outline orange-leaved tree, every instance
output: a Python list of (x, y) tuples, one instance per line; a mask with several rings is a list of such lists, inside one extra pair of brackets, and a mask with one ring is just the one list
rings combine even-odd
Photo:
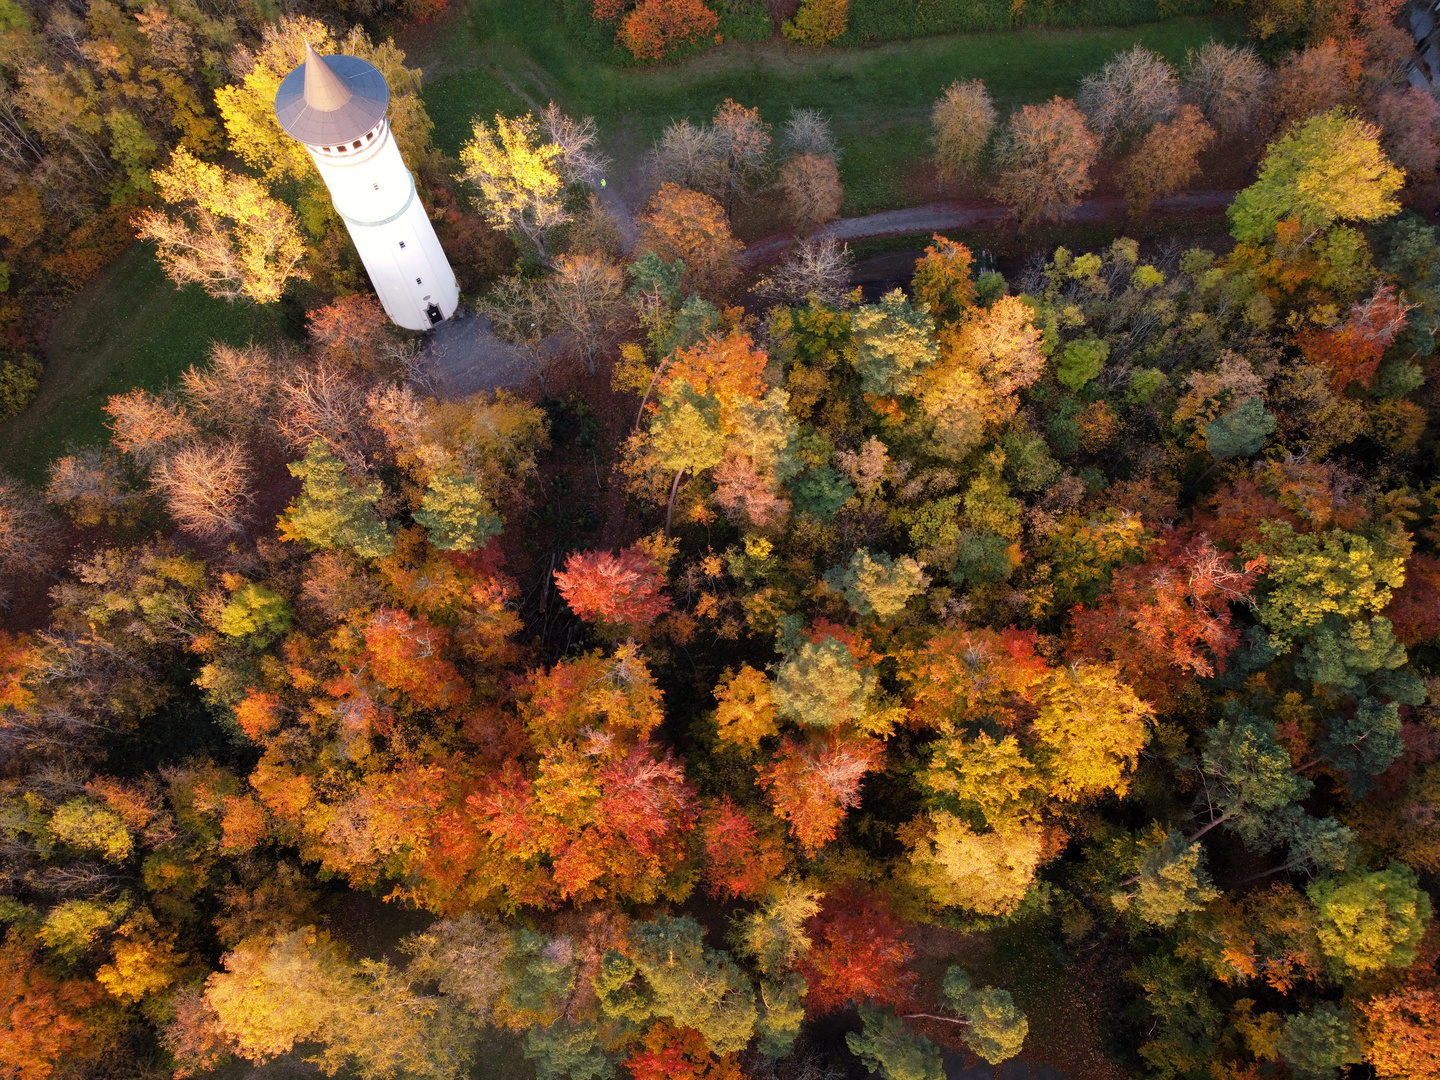
[(470, 691), (453, 664), (443, 654), (449, 643), (449, 632), (443, 627), (432, 625), (423, 615), (413, 617), (398, 609), (382, 608), (374, 616), (365, 630), (366, 654), (372, 673), (384, 686), (401, 693), (423, 707), (441, 709), (468, 701)]
[(1100, 140), (1091, 132), (1082, 113), (1072, 101), (1057, 96), (1042, 105), (1027, 105), (1012, 116), (996, 150), (997, 171), (996, 194), (1000, 201), (1013, 209), (1022, 229), (1043, 220), (1056, 221), (1065, 220), (1094, 185), (1090, 172), (1099, 156)]
[(61, 979), (51, 974), (18, 935), (12, 935), (0, 948), (0, 1030), (0, 1075), (17, 1080), (48, 1080), (64, 1058), (86, 1060), (100, 1047), (85, 1021), (85, 1014), (104, 994), (93, 981), (77, 978)]
[(831, 731), (805, 740), (785, 739), (773, 763), (768, 766), (757, 766), (760, 785), (769, 795), (776, 814), (789, 823), (791, 833), (807, 851), (814, 852), (833, 839), (846, 810), (859, 804), (862, 777), (879, 763), (884, 748), (878, 741), (858, 736), (843, 736)]
[[(658, 60), (685, 46), (697, 43), (714, 34), (719, 26), (719, 17), (700, 0), (641, 0), (638, 6), (627, 14), (622, 22), (617, 39), (637, 60)], [(597, 18), (601, 7), (597, 2)]]
[(1410, 986), (1372, 999), (1359, 1005), (1365, 1024), (1368, 1048), (1365, 1057), (1380, 1077), (1413, 1080), (1436, 1080), (1440, 1075), (1440, 992), (1433, 988)]
[(1359, 382), (1367, 391), (1371, 386), (1384, 353), (1405, 326), (1407, 312), (1412, 306), (1399, 298), (1393, 285), (1383, 283), (1369, 299), (1353, 304), (1344, 320), (1337, 326), (1321, 330), (1306, 330), (1297, 335), (1297, 342), (1306, 358), (1331, 372), (1331, 390), (1340, 394), (1353, 382)]
[(666, 895), (667, 877), (687, 855), (684, 835), (693, 827), (696, 815), (694, 796), (681, 767), (668, 752), (658, 755), (648, 741), (616, 756), (602, 735), (587, 751), (566, 742), (544, 753), (530, 778), (512, 761), (468, 798), (469, 823), (485, 841), (474, 869), (489, 880), (479, 894), (501, 893), (497, 898), (509, 904), (552, 902), (557, 899), (587, 900), (610, 897), (648, 903)]
[(642, 248), (653, 251), (667, 262), (684, 261), (686, 274), (694, 287), (703, 292), (721, 291), (733, 281), (738, 271), (736, 261), (744, 246), (734, 236), (722, 205), (711, 196), (666, 182), (647, 205), (646, 212), (640, 219)]
[(974, 308), (975, 290), (971, 275), (972, 253), (968, 247), (936, 233), (916, 264), (913, 280), (915, 302), (928, 305), (930, 315), (937, 323), (946, 324), (961, 321), (968, 317)]
[(571, 609), (582, 619), (615, 624), (645, 625), (671, 609), (671, 599), (661, 591), (665, 579), (653, 559), (642, 550), (630, 546), (615, 554), (608, 552), (575, 552), (568, 557), (563, 569), (554, 573), (557, 587)]
[(1203, 535), (1188, 542), (1172, 535), (1153, 548), (1146, 562), (1117, 569), (1112, 588), (1094, 608), (1076, 608), (1071, 627), (1074, 655), (1113, 660), (1141, 692), (1150, 697), (1168, 696), (1182, 678), (1205, 677), (1224, 672), (1226, 657), (1239, 641), (1239, 629), (1232, 625), (1231, 604), (1246, 602), (1258, 578), (1259, 562), (1237, 568), (1226, 553), (1217, 549)]

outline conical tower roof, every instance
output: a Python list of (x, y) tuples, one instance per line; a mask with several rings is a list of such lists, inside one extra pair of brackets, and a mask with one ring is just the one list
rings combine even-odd
[(303, 98), (306, 105), (320, 112), (333, 112), (341, 109), (352, 97), (351, 91), (346, 83), (306, 41), (306, 57), (303, 67)]
[(307, 43), (305, 61), (289, 73), (280, 85), (275, 102), (277, 120), (286, 132), (301, 142), (315, 146), (334, 146), (349, 143), (373, 128), (385, 115), (388, 105), (388, 86), (378, 69), (362, 59), (345, 55), (322, 57)]

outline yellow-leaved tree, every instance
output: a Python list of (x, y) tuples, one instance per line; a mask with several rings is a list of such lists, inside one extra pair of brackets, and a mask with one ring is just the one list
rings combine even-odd
[(461, 148), (460, 159), (464, 168), (460, 176), (478, 188), (477, 208), (493, 226), (522, 235), (534, 245), (544, 266), (551, 262), (544, 242), (548, 232), (572, 219), (563, 204), (564, 184), (559, 168), (564, 151), (558, 144), (541, 140), (539, 124), (530, 113), (512, 120), (497, 113), (493, 129), (481, 119), (474, 120), (472, 138)]
[(1149, 732), (1152, 709), (1119, 679), (1113, 665), (1097, 664), (1051, 668), (1036, 651), (1033, 633), (959, 629), (942, 632), (906, 661), (902, 673), (917, 690), (909, 712), (912, 723), (941, 733), (918, 779), (927, 796), (925, 811), (903, 829), (911, 850), (911, 877), (936, 905), (995, 915), (1009, 913), (1019, 905), (1041, 864), (1058, 854), (1066, 835), (1065, 817), (1073, 806), (1113, 793), (1123, 795)]
[(753, 749), (758, 748), (760, 740), (777, 732), (776, 711), (772, 698), (770, 682), (764, 673), (744, 663), (738, 673), (727, 674), (727, 678), (714, 689), (718, 705), (716, 716), (717, 729), (721, 740)]
[(1039, 379), (1044, 365), (1040, 331), (1033, 325), (1033, 312), (1017, 297), (1004, 297), (966, 322), (944, 328), (940, 334), (940, 359), (923, 373), (917, 386), (921, 407), (934, 426), (934, 450), (942, 456), (958, 461), (980, 444), (987, 430), (1007, 422), (1018, 410), (1017, 391)]
[(309, 279), (309, 272), (300, 266), (305, 251), (294, 213), (285, 204), (270, 196), (259, 182), (195, 158), (183, 146), (176, 149), (169, 165), (151, 174), (167, 208), (142, 212), (136, 219), (137, 234), (156, 243), (160, 260), (177, 287), (196, 282), (210, 295), (228, 299), (247, 298), (258, 303), (276, 302), (290, 278)]
[(404, 159), (412, 171), (426, 157), (433, 125), (420, 98), (421, 70), (404, 66), (405, 54), (390, 41), (376, 46), (359, 26), (337, 40), (323, 23), (306, 16), (286, 16), (265, 29), (260, 48), (253, 57), (252, 66), (239, 83), (217, 89), (215, 99), (226, 127), (230, 148), (249, 165), (261, 171), (267, 181), (297, 180), (318, 186), (321, 182), (305, 147), (282, 130), (274, 114), (275, 95), (284, 76), (304, 60), (306, 41), (323, 55), (344, 54), (356, 56), (373, 64), (384, 76), (389, 88), (388, 124)]

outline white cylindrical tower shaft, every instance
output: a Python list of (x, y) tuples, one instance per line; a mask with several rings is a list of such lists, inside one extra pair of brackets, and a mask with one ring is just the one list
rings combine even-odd
[(457, 281), (416, 191), (414, 178), (404, 163), (386, 120), (388, 87), (378, 69), (358, 58), (346, 56), (321, 57), (307, 46), (307, 60), (284, 79), (276, 96), (276, 116), (285, 131), (306, 145), (362, 260), (386, 313), (397, 325), (414, 330), (423, 330), (454, 314), (460, 296)]

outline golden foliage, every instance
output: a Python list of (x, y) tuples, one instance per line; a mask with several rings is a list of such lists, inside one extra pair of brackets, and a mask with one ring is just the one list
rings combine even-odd
[(945, 329), (941, 335), (941, 358), (921, 376), (918, 396), (924, 412), (932, 420), (937, 451), (949, 458), (960, 459), (981, 442), (987, 429), (1007, 422), (1018, 411), (1017, 391), (1038, 379), (1044, 366), (1040, 332), (1033, 324), (1033, 311), (1017, 297), (1002, 297), (992, 306), (961, 325)]
[(936, 903), (948, 907), (960, 907), (980, 914), (1003, 915), (1015, 910), (1028, 889), (1044, 853), (1043, 829), (1031, 824), (1007, 824), (1005, 828), (979, 834), (958, 817), (942, 811), (930, 816), (928, 833), (915, 844), (911, 856), (913, 881), (925, 888)]
[(150, 210), (136, 216), (137, 234), (158, 244), (158, 256), (170, 277), (179, 285), (197, 283), (210, 295), (232, 300), (244, 297), (261, 304), (278, 300), (290, 278), (309, 279), (309, 273), (300, 266), (305, 252), (294, 213), (283, 203), (271, 197), (258, 182), (193, 158), (183, 146), (176, 150), (168, 167), (151, 174), (170, 212)]
[(775, 707), (772, 700), (769, 680), (762, 672), (745, 663), (737, 673), (727, 674), (726, 680), (716, 686), (714, 693), (719, 705), (716, 714), (716, 721), (721, 741), (756, 749), (762, 739), (777, 732)]
[(404, 67), (405, 55), (390, 42), (375, 46), (359, 26), (338, 40), (322, 22), (308, 16), (286, 16), (265, 27), (262, 42), (241, 82), (216, 90), (216, 102), (225, 124), (231, 150), (250, 166), (261, 170), (268, 181), (294, 180), (313, 181), (319, 178), (307, 149), (281, 129), (274, 113), (275, 96), (283, 77), (304, 61), (306, 41), (321, 54), (352, 54), (375, 65), (386, 78), (390, 95), (388, 118), (391, 132), (407, 164), (414, 170), (426, 156), (432, 124), (420, 98), (420, 70)]
[(969, 82), (953, 81), (933, 107), (931, 117), (933, 132), (934, 160), (942, 182), (949, 182), (973, 174), (996, 125), (997, 113), (989, 93), (982, 81), (976, 79)]
[(666, 261), (683, 260), (688, 277), (703, 291), (721, 290), (733, 280), (737, 272), (736, 261), (744, 245), (735, 239), (721, 204), (710, 196), (666, 182), (650, 201), (640, 222), (642, 229), (641, 243), (643, 248), (653, 251)]
[(478, 118), (473, 125), (471, 138), (461, 149), (462, 176), (480, 190), (475, 206), (493, 226), (522, 234), (535, 244), (543, 262), (549, 260), (544, 243), (546, 233), (572, 219), (563, 204), (564, 184), (558, 169), (564, 151), (557, 144), (541, 141), (539, 124), (530, 113), (512, 120), (496, 113), (494, 129)]

